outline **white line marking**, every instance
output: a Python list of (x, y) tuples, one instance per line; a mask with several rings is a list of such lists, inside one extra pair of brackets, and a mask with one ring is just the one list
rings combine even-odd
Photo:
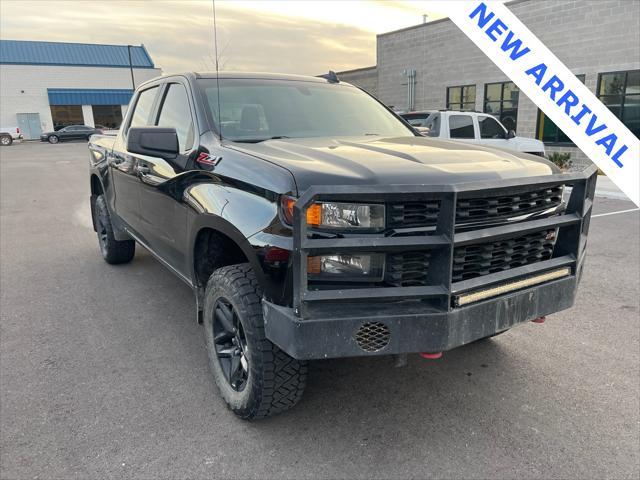
[(638, 211), (640, 210), (640, 208), (633, 208), (635, 209), (631, 209), (620, 211), (612, 212), (600, 214), (592, 215), (592, 218), (601, 217), (606, 216), (619, 214)]

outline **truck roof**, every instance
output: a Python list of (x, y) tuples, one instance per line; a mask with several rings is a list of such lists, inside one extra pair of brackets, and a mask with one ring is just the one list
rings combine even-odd
[[(182, 76), (198, 78), (209, 78), (214, 79), (217, 77), (221, 79), (258, 79), (281, 80), (304, 81), (318, 83), (328, 83), (327, 79), (321, 77), (301, 75), (260, 72), (220, 72), (216, 74), (216, 72), (198, 72), (193, 71), (189, 72), (178, 72), (164, 75), (158, 78), (177, 76)], [(155, 79), (151, 79), (150, 81), (156, 80), (158, 77)], [(342, 83), (349, 83), (345, 82), (339, 82)]]

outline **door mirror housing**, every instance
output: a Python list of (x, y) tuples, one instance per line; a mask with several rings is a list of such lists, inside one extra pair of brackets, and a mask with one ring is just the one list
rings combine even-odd
[(167, 160), (175, 159), (179, 153), (179, 146), (177, 134), (175, 128), (159, 127), (133, 127), (129, 129), (127, 136), (127, 151), (131, 153), (144, 155), (161, 158)]
[(516, 136), (516, 132), (513, 130), (509, 130), (507, 133), (505, 138), (508, 139), (515, 138)]

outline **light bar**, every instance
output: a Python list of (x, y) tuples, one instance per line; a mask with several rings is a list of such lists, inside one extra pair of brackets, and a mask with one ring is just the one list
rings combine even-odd
[(550, 271), (537, 275), (528, 277), (520, 280), (481, 290), (463, 294), (454, 297), (454, 305), (460, 307), (472, 303), (524, 288), (536, 285), (560, 278), (566, 277), (571, 275), (571, 267), (565, 267), (563, 268)]

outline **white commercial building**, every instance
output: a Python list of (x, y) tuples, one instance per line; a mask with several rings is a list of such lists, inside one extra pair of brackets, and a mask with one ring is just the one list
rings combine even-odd
[[(403, 111), (448, 109), (477, 111), (490, 113), (500, 118), (507, 128), (516, 130), (519, 136), (534, 137), (544, 142), (548, 153), (553, 151), (570, 153), (574, 166), (579, 168), (590, 162), (562, 131), (538, 109), (498, 67), (447, 18), (377, 35), (377, 66), (338, 73), (340, 79), (360, 86), (388, 105)], [(608, 106), (635, 135), (640, 137), (640, 3), (635, 0), (604, 0), (594, 1), (558, 0), (514, 0), (505, 4), (604, 104)]]
[(4, 127), (18, 126), (26, 139), (39, 138), (41, 131), (49, 131), (73, 124), (97, 125), (109, 128), (118, 128), (135, 87), (145, 81), (160, 75), (162, 71), (156, 67), (144, 46), (108, 45), (30, 41), (0, 40), (0, 124)]

